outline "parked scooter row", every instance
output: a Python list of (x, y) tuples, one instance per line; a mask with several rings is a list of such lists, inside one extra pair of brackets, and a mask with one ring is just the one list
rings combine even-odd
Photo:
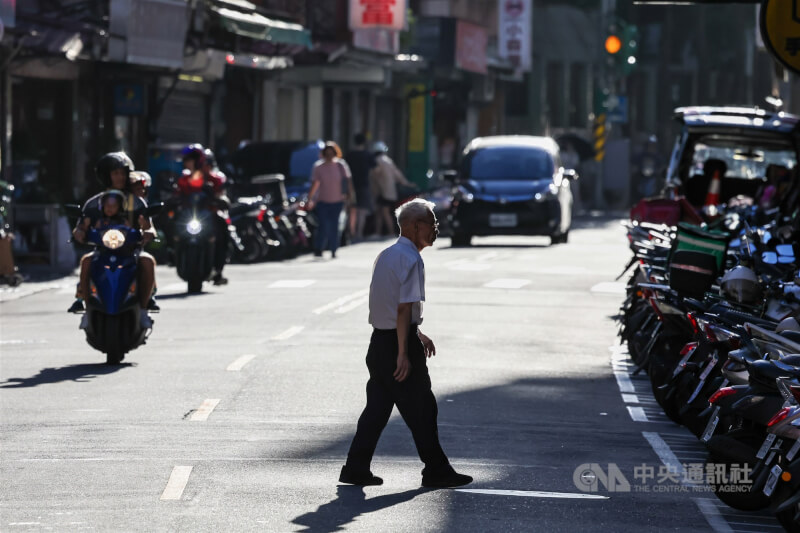
[(727, 212), (713, 223), (701, 226), (680, 224), (676, 227), (640, 222), (628, 223), (628, 238), (634, 256), (625, 271), (633, 267), (620, 315), (620, 339), (626, 343), (638, 372), (647, 371), (656, 400), (670, 419), (692, 431), (708, 447), (707, 471), (721, 473), (706, 479), (724, 503), (741, 510), (771, 509), (788, 531), (800, 531), (800, 440), (800, 323), (800, 279), (798, 275), (797, 218), (777, 212), (766, 213), (750, 206)]

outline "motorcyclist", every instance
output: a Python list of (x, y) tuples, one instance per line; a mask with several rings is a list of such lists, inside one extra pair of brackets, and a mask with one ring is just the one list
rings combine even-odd
[[(113, 190), (123, 191), (124, 200), (122, 212), (130, 226), (142, 230), (142, 247), (151, 241), (156, 234), (150, 219), (144, 216), (147, 203), (131, 192), (129, 177), (134, 168), (132, 160), (123, 152), (107, 153), (99, 159), (95, 169), (96, 177), (106, 191)], [(152, 321), (147, 313), (148, 303), (151, 297), (155, 281), (155, 259), (149, 254), (141, 250), (137, 265), (138, 279), (137, 290), (140, 301), (141, 310), (140, 322), (143, 328), (152, 328)], [(85, 243), (87, 230), (103, 216), (103, 199), (106, 192), (102, 192), (90, 198), (83, 206), (83, 212), (86, 216), (77, 223), (72, 233), (74, 240), (80, 243)], [(85, 309), (83, 300), (89, 293), (90, 264), (95, 252), (91, 252), (82, 257), (80, 263), (80, 278), (77, 299), (67, 311), (72, 312), (79, 312)], [(88, 315), (84, 315), (80, 328), (85, 328), (88, 322)]]
[(202, 190), (209, 195), (212, 201), (212, 208), (216, 239), (214, 267), (216, 273), (212, 280), (215, 285), (223, 285), (228, 283), (228, 279), (221, 274), (227, 261), (228, 249), (228, 236), (227, 221), (220, 215), (219, 210), (227, 210), (229, 202), (225, 194), (226, 176), (214, 168), (213, 152), (204, 148), (201, 144), (195, 143), (184, 148), (182, 155), (184, 170), (177, 183), (177, 187), (180, 194), (187, 194), (197, 187), (197, 182), (201, 183)]

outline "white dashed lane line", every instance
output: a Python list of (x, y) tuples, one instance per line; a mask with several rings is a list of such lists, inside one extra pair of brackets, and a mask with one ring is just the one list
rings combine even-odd
[(567, 493), (539, 491), (506, 490), (484, 489), (455, 489), (456, 492), (462, 492), (467, 493), (489, 495), (509, 496), (539, 498), (568, 499), (582, 499), (605, 500), (610, 499), (606, 496), (581, 493)]
[(206, 399), (197, 410), (193, 412), (189, 419), (191, 421), (204, 421), (208, 419), (208, 418), (220, 401), (220, 399)]
[(355, 300), (360, 304), (366, 301), (365, 296), (368, 296), (369, 289), (363, 289), (341, 297), (327, 304), (312, 310), (312, 313), (317, 315), (322, 314), (333, 309), (336, 313), (344, 312), (340, 310)]
[(226, 370), (232, 372), (240, 371), (246, 364), (253, 360), (257, 356), (254, 354), (247, 354), (238, 358), (227, 367)]
[(294, 336), (304, 330), (304, 326), (293, 326), (272, 337), (270, 340), (285, 340), (290, 338)]
[(160, 498), (161, 501), (170, 500), (180, 500), (187, 484), (193, 467), (191, 466), (175, 466), (172, 471), (166, 486)]
[(531, 283), (531, 281), (527, 279), (522, 279), (500, 278), (501, 279), (496, 279), (485, 284), (483, 286), (487, 288), (510, 289), (519, 289)]
[(267, 288), (304, 288), (314, 284), (317, 280), (310, 280), (297, 279), (293, 280), (277, 280), (270, 284)]

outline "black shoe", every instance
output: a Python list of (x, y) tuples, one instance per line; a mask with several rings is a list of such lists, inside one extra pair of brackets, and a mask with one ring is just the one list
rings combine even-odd
[(334, 258), (336, 258), (336, 252), (334, 251), (331, 252), (331, 257)]
[(160, 310), (160, 306), (156, 303), (155, 298), (151, 297), (149, 301), (147, 306), (147, 310), (153, 312), (159, 312)]
[(322, 257), (322, 252), (320, 251), (314, 251), (314, 256), (317, 257)]
[(370, 471), (354, 473), (345, 464), (342, 468), (338, 482), (354, 485), (368, 486), (377, 485), (382, 485), (384, 481), (380, 477), (373, 475)]
[(437, 488), (448, 488), (466, 485), (472, 482), (473, 480), (472, 476), (457, 473), (456, 471), (451, 469), (451, 472), (438, 475), (423, 475), (422, 482), (422, 487)]
[(84, 312), (85, 310), (84, 304), (82, 299), (76, 299), (70, 307), (69, 306), (68, 312), (71, 313), (77, 313)]
[(221, 274), (217, 274), (217, 275), (213, 277), (213, 284), (218, 286), (220, 285), (224, 285), (228, 283), (228, 279), (222, 276)]

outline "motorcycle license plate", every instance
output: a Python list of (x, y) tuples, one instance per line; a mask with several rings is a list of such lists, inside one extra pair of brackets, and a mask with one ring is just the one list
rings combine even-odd
[(683, 369), (683, 365), (687, 362), (697, 348), (692, 348), (680, 361), (673, 371), (673, 377), (677, 376), (681, 371)]
[(489, 215), (489, 226), (494, 227), (516, 227), (518, 224), (518, 219), (516, 213), (493, 213)]
[(782, 472), (780, 465), (776, 465), (770, 470), (770, 474), (766, 482), (764, 487), (763, 492), (766, 496), (771, 496), (776, 486)]
[(789, 461), (793, 460), (798, 451), (800, 451), (800, 440), (797, 440), (789, 451), (787, 452), (786, 457), (788, 461)]
[(719, 407), (716, 407), (713, 412), (711, 417), (702, 435), (701, 440), (702, 442), (706, 442), (710, 439), (714, 432), (719, 421), (718, 413), (720, 409)]
[(776, 438), (776, 434), (768, 434), (761, 446), (756, 456), (759, 459), (763, 459), (766, 455), (769, 449), (770, 449)]
[(715, 351), (713, 355), (711, 360), (704, 369), (699, 378), (700, 379), (699, 383), (691, 396), (687, 401), (687, 403), (693, 402), (702, 389), (708, 376), (715, 367), (718, 360), (717, 352)]

